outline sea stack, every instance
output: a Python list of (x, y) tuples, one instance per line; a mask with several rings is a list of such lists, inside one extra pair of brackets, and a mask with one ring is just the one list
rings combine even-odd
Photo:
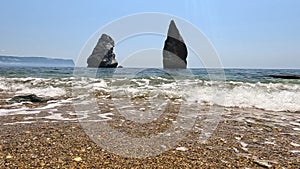
[(178, 29), (176, 26), (175, 22), (172, 20), (171, 20), (168, 31), (167, 38), (165, 41), (165, 42), (163, 50), (163, 67), (168, 69), (169, 68), (186, 69), (187, 65), (187, 57), (188, 53), (186, 45), (184, 42), (183, 38), (182, 38)]
[(115, 60), (115, 55), (113, 51), (114, 45), (114, 41), (110, 36), (106, 34), (102, 34), (99, 40), (92, 53), (89, 57), (87, 61), (88, 65), (88, 67), (99, 68), (116, 68), (118, 65), (118, 63), (116, 59)]

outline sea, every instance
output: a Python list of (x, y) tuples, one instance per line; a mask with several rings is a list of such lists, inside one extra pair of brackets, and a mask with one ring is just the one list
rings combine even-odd
[[(133, 114), (139, 111), (149, 110), (156, 111), (163, 109), (165, 105), (164, 101), (178, 99), (183, 102), (193, 102), (193, 104), (199, 104), (218, 105), (225, 108), (247, 108), (263, 110), (275, 112), (283, 112), (300, 113), (300, 79), (286, 79), (270, 77), (270, 75), (300, 75), (300, 69), (204, 69), (168, 70), (151, 68), (118, 68), (114, 69), (107, 68), (103, 69), (81, 68), (66, 67), (62, 68), (54, 67), (0, 67), (0, 116), (14, 115), (19, 114), (32, 114), (39, 113), (43, 110), (47, 110), (49, 114), (47, 119), (66, 120), (75, 120), (65, 117), (62, 112), (59, 116), (56, 112), (62, 111), (58, 108), (67, 105), (72, 105), (75, 101), (88, 102), (91, 95), (96, 98), (101, 98), (114, 100), (114, 106), (119, 110), (129, 112)], [(29, 94), (34, 94), (40, 97), (49, 99), (49, 101), (38, 106), (28, 106), (31, 102), (11, 103), (10, 100), (16, 96), (28, 95)], [(150, 101), (145, 108), (141, 107), (137, 110), (132, 104), (136, 99)], [(68, 110), (70, 115), (77, 115), (73, 110)], [(84, 97), (89, 93), (89, 97)]]

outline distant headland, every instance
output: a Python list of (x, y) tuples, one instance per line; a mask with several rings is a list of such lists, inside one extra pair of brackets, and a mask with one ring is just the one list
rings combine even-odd
[(31, 57), (13, 56), (0, 56), (0, 66), (3, 67), (74, 67), (75, 64), (74, 64), (73, 60), (69, 59), (59, 59), (55, 58), (39, 57)]

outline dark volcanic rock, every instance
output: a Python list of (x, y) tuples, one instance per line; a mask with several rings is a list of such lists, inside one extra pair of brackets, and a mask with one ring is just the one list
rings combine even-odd
[(176, 26), (174, 21), (172, 20), (170, 23), (168, 31), (167, 38), (165, 41), (164, 47), (163, 50), (163, 67), (166, 68), (177, 68), (186, 69), (187, 65), (187, 60), (186, 60), (188, 52), (187, 49), (186, 45), (183, 40), (183, 39), (180, 34), (178, 29)]
[(101, 68), (113, 68), (117, 67), (118, 63), (116, 59), (115, 60), (115, 55), (113, 52), (114, 45), (114, 41), (110, 36), (106, 34), (102, 34), (102, 35), (99, 40), (92, 53), (89, 57), (87, 61), (88, 65), (88, 67)]
[(9, 103), (15, 103), (26, 102), (30, 101), (29, 102), (41, 103), (49, 101), (51, 99), (47, 99), (40, 97), (39, 97), (34, 94), (28, 94), (30, 95), (26, 95), (16, 96), (9, 100)]

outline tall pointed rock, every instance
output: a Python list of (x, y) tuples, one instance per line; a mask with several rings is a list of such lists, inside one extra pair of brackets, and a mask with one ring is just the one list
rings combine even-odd
[(178, 29), (176, 26), (175, 22), (172, 20), (171, 20), (168, 31), (167, 38), (165, 41), (164, 47), (163, 50), (163, 67), (166, 68), (171, 68), (186, 69), (187, 65), (187, 57), (188, 53), (186, 45), (184, 42), (183, 38), (182, 38)]
[(92, 53), (89, 57), (87, 61), (88, 65), (88, 67), (103, 68), (113, 68), (117, 67), (118, 63), (116, 59), (115, 60), (115, 55), (113, 51), (114, 45), (114, 41), (110, 36), (106, 34), (102, 34), (99, 40)]

